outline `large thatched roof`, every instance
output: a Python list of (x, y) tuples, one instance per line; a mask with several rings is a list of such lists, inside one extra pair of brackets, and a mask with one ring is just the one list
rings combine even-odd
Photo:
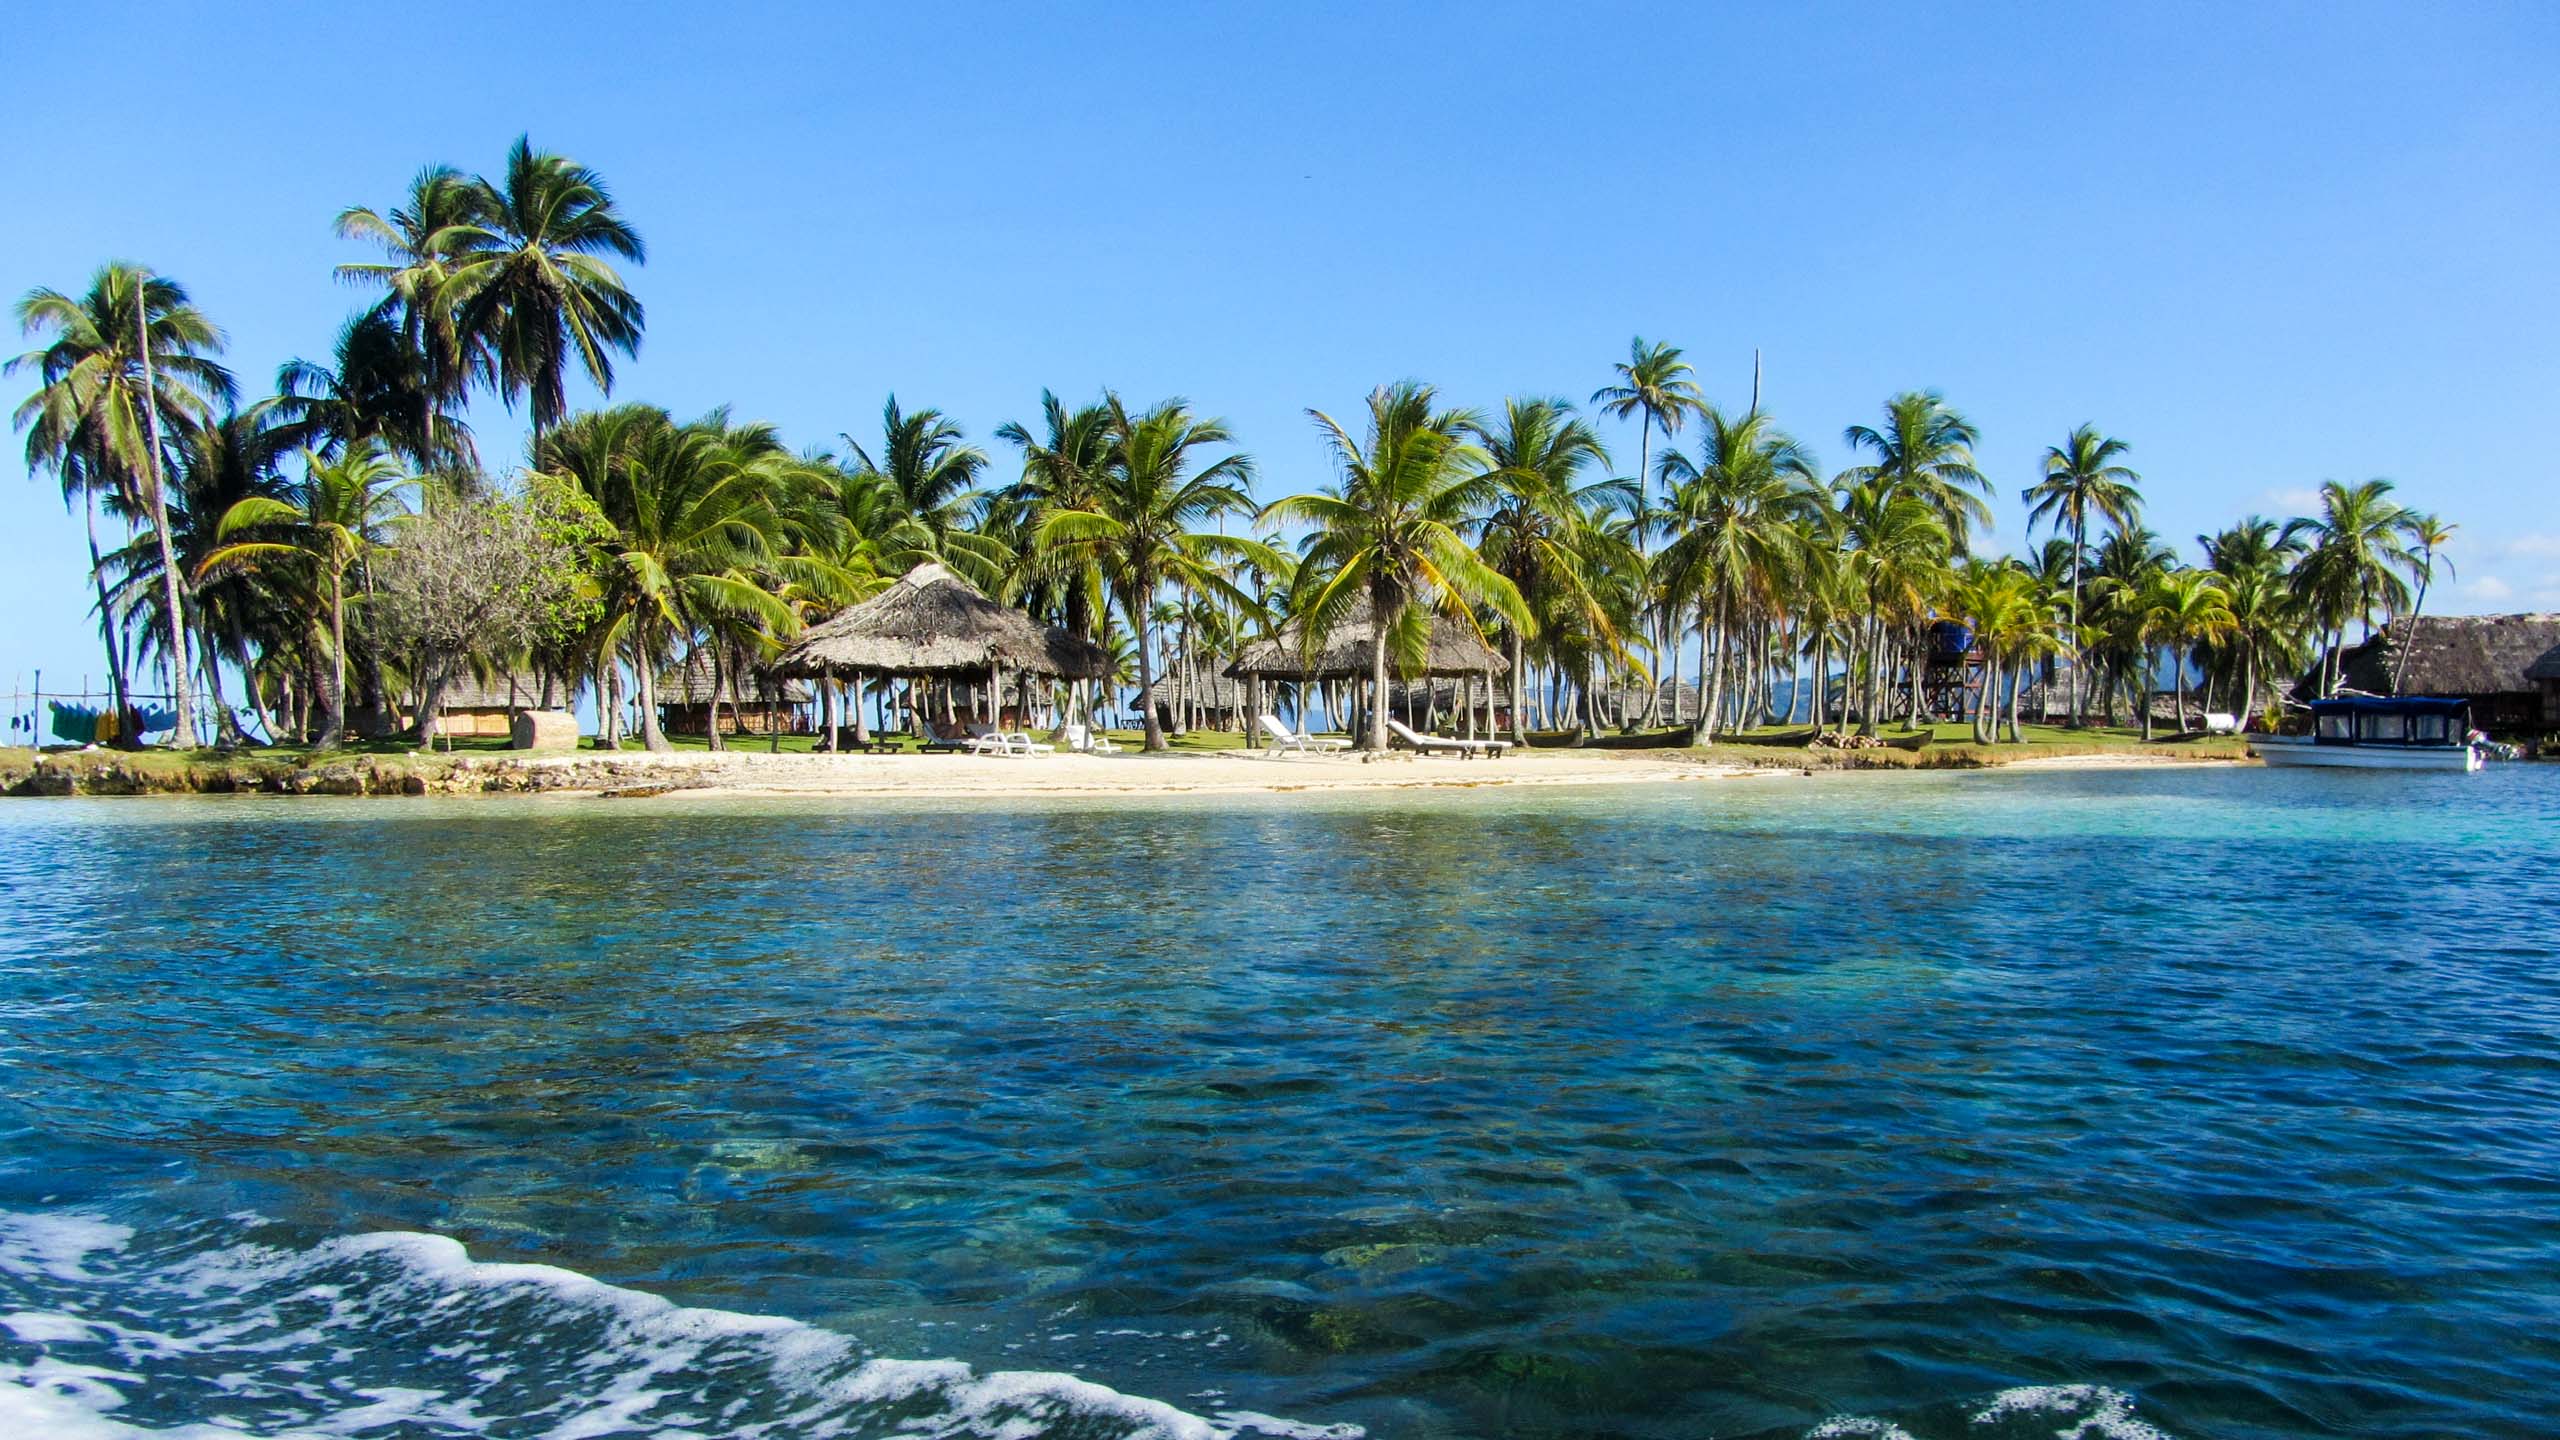
[(1098, 677), (1109, 672), (1108, 656), (1097, 647), (1058, 628), (1041, 626), (1022, 612), (994, 602), (945, 567), (930, 562), (915, 569), (880, 594), (810, 628), (778, 657), (773, 667), (778, 673), (802, 675), (849, 671), (921, 674), (980, 672), (999, 662), (1005, 669), (1076, 678)]
[[(1370, 673), (1373, 626), (1366, 614), (1341, 620), (1311, 648), (1302, 617), (1290, 620), (1273, 636), (1249, 646), (1226, 673), (1236, 677), (1251, 675), (1280, 679), (1366, 678)], [(1455, 676), (1508, 673), (1509, 661), (1488, 645), (1466, 622), (1434, 613), (1424, 664), (1418, 671), (1395, 670), (1398, 675)]]
[[(2370, 639), (2339, 652), (2343, 685), (2374, 694), (2473, 696), (2529, 691), (2534, 687), (2527, 673), (2560, 643), (2560, 613), (2528, 613), (2486, 616), (2428, 616), (2393, 620)], [(2404, 645), (2408, 651), (2406, 669), (2394, 687)]]
[[(512, 710), (537, 708), (542, 702), (542, 684), (530, 673), (497, 672), (485, 679), (467, 672), (450, 680), (438, 700), (444, 711), (475, 710)], [(560, 691), (554, 688), (555, 704), (561, 701)]]
[[(805, 704), (814, 697), (808, 686), (782, 677), (770, 668), (748, 666), (743, 655), (733, 650), (723, 657), (728, 698), (745, 703)], [(707, 647), (697, 647), (682, 666), (666, 670), (658, 681), (657, 698), (661, 704), (702, 705), (711, 703), (714, 687), (711, 651)]]

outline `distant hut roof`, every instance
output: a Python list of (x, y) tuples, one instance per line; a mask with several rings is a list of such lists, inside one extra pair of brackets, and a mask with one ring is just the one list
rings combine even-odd
[[(1240, 658), (1226, 669), (1226, 675), (1289, 679), (1327, 679), (1365, 677), (1370, 674), (1373, 625), (1366, 614), (1342, 619), (1311, 648), (1302, 617), (1293, 618), (1272, 636), (1246, 647)], [(1424, 663), (1418, 672), (1396, 673), (1447, 676), (1508, 673), (1510, 663), (1465, 622), (1434, 613)]]
[[(772, 668), (741, 664), (745, 657), (734, 650), (723, 657), (728, 698), (749, 703), (805, 704), (813, 698), (813, 692), (805, 685), (777, 674)], [(704, 705), (712, 702), (714, 683), (711, 652), (708, 646), (697, 647), (682, 665), (665, 671), (658, 682), (657, 699), (661, 704)]]
[(1239, 680), (1224, 674), (1205, 674), (1192, 678), (1181, 676), (1159, 677), (1157, 689), (1159, 699), (1172, 704), (1191, 702), (1216, 710), (1237, 710), (1244, 704), (1244, 686)]
[(466, 673), (451, 679), (438, 699), (443, 710), (509, 710), (537, 708), (543, 703), (541, 682), (532, 675), (509, 671), (496, 673), (486, 678)]
[(1098, 647), (1059, 628), (1041, 626), (1024, 613), (993, 601), (941, 564), (929, 563), (918, 567), (880, 593), (807, 630), (775, 660), (775, 671), (797, 675), (853, 670), (908, 674), (961, 673), (987, 670), (992, 660), (1008, 669), (1075, 678), (1107, 675), (1110, 658)]
[[(2339, 652), (2342, 684), (2372, 694), (2445, 695), (2487, 695), (2531, 690), (2531, 676), (2560, 646), (2560, 612), (2480, 616), (2428, 616), (2393, 620), (2368, 640)], [(2401, 672), (2401, 651), (2407, 649), (2406, 672)]]

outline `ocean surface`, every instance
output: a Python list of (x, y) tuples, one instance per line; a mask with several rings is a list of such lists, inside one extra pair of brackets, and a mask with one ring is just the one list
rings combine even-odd
[(1789, 778), (1658, 787), (1052, 803), (250, 799), (0, 802), (0, 1437), (824, 1438), (1643, 1437), (2065, 1437), (2550, 1436), (2560, 1416), (2560, 767), (2501, 766), (2475, 776), (2228, 769)]

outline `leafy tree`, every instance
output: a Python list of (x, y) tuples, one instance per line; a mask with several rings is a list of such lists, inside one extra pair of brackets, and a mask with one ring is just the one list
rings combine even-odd
[(1976, 467), (1972, 449), (1979, 439), (1977, 430), (1935, 390), (1900, 393), (1887, 402), (1882, 426), (1851, 425), (1844, 432), (1844, 442), (1854, 451), (1873, 452), (1873, 462), (1850, 469), (1835, 482), (1853, 486), (1874, 482), (1889, 496), (1907, 496), (1922, 502), (1936, 515), (1955, 555), (1968, 553), (1972, 526), (1990, 524), (1990, 512), (1982, 497), (1989, 492), (1989, 483)]
[[(342, 281), (382, 287), (385, 296), (367, 316), (400, 336), (409, 362), (396, 368), (380, 362), (352, 367), (343, 341), (335, 378), (394, 371), (415, 375), (416, 448), (407, 452), (422, 467), (471, 465), (468, 438), (445, 411), (461, 405), (472, 363), (485, 359), (481, 337), (465, 334), (458, 311), (462, 290), (454, 284), (461, 247), (490, 217), (484, 202), (488, 189), (447, 166), (428, 166), (413, 178), (405, 203), (384, 215), (364, 206), (347, 208), (336, 219), (340, 237), (374, 244), (384, 252), (384, 261), (339, 265), (335, 272)], [(369, 335), (361, 353), (370, 361), (376, 352)], [(346, 385), (361, 395), (370, 389), (348, 377)]]
[(925, 551), (983, 589), (999, 588), (1011, 557), (1003, 543), (974, 531), (975, 510), (981, 496), (976, 486), (989, 460), (984, 451), (966, 443), (964, 430), (937, 408), (905, 413), (893, 394), (883, 407), (883, 442), (877, 458), (848, 434), (841, 437), (852, 451), (860, 471), (879, 479), (923, 539)]
[[(1669, 511), (1676, 537), (1663, 556), (1667, 570), (1700, 595), (1701, 743), (1711, 743), (1721, 711), (1735, 628), (1745, 614), (1774, 614), (1798, 564), (1800, 535), (1797, 525), (1819, 483), (1811, 455), (1759, 411), (1729, 416), (1708, 406), (1697, 460), (1667, 449), (1659, 470), (1673, 496)], [(1709, 657), (1710, 636), (1725, 653)]]
[[(2235, 623), (2225, 594), (2210, 571), (2176, 568), (2156, 576), (2140, 596), (2140, 632), (2145, 642), (2167, 646), (2172, 656), (2178, 725), (2186, 730), (2187, 668), (2191, 650), (2199, 643), (2218, 641), (2230, 635)], [(2141, 699), (2144, 739), (2152, 738), (2152, 708), (2147, 692)]]
[(2389, 480), (2373, 479), (2351, 487), (2331, 480), (2320, 487), (2322, 514), (2288, 522), (2281, 539), (2306, 545), (2308, 550), (2293, 572), (2297, 593), (2315, 622), (2333, 638), (2321, 662), (2320, 693), (2333, 694), (2337, 681), (2337, 650), (2343, 646), (2346, 624), (2361, 620), (2369, 637), (2377, 611), (2387, 618), (2408, 605), (2411, 595), (2403, 576), (2416, 564), (2408, 549), (2407, 512), (2389, 497), (2394, 487)]
[(2411, 567), (2417, 579), (2416, 594), (2410, 610), (2410, 642), (2401, 646), (2393, 677), (2394, 692), (2399, 693), (2408, 661), (2415, 648), (2415, 626), (2422, 613), (2427, 592), (2440, 566), (2448, 574), (2455, 573), (2453, 565), (2439, 554), (2459, 527), (2445, 523), (2436, 515), (2411, 512), (2402, 523), (2407, 545), (2415, 547)]
[[(1599, 517), (1640, 507), (1638, 483), (1618, 478), (1584, 481), (1586, 470), (1609, 464), (1607, 452), (1589, 425), (1575, 417), (1564, 399), (1509, 399), (1498, 421), (1476, 421), (1467, 427), (1485, 453), (1492, 488), (1482, 507), (1459, 527), (1489, 565), (1517, 589), (1534, 622), (1539, 612), (1562, 609), (1577, 617), (1583, 629), (1606, 645), (1617, 642), (1617, 628), (1591, 581), (1594, 568), (1628, 569), (1637, 562), (1633, 551), (1618, 544)], [(1505, 621), (1500, 627), (1508, 639), (1513, 740), (1525, 744), (1527, 645), (1534, 630)]]

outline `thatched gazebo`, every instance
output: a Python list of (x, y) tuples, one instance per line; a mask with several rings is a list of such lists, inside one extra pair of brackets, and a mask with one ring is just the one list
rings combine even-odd
[[(1343, 618), (1321, 636), (1309, 637), (1304, 617), (1293, 618), (1271, 636), (1248, 646), (1224, 673), (1247, 682), (1256, 693), (1252, 706), (1260, 709), (1259, 689), (1266, 682), (1330, 683), (1351, 681), (1355, 687), (1371, 678), (1375, 625), (1365, 613)], [(1452, 679), (1462, 682), (1460, 709), (1472, 730), (1479, 716), (1467, 682), (1483, 680), (1482, 724), (1487, 735), (1493, 731), (1494, 681), (1509, 671), (1511, 664), (1466, 622), (1433, 612), (1421, 665), (1403, 668), (1390, 657), (1391, 680)]]
[(665, 670), (657, 680), (656, 695), (665, 728), (672, 733), (708, 733), (716, 723), (724, 735), (802, 733), (803, 710), (815, 697), (809, 687), (753, 663), (742, 647), (730, 646), (722, 651), (717, 675), (710, 646), (696, 647), (681, 665)]
[[(984, 680), (991, 703), (1008, 675), (1092, 680), (1109, 674), (1109, 656), (1098, 647), (1062, 629), (1040, 625), (1023, 612), (995, 602), (941, 564), (929, 562), (914, 569), (879, 594), (809, 628), (770, 667), (777, 674), (860, 680), (869, 675), (918, 679)], [(832, 746), (836, 726), (831, 710), (828, 729)], [(857, 739), (866, 738), (857, 707)]]

